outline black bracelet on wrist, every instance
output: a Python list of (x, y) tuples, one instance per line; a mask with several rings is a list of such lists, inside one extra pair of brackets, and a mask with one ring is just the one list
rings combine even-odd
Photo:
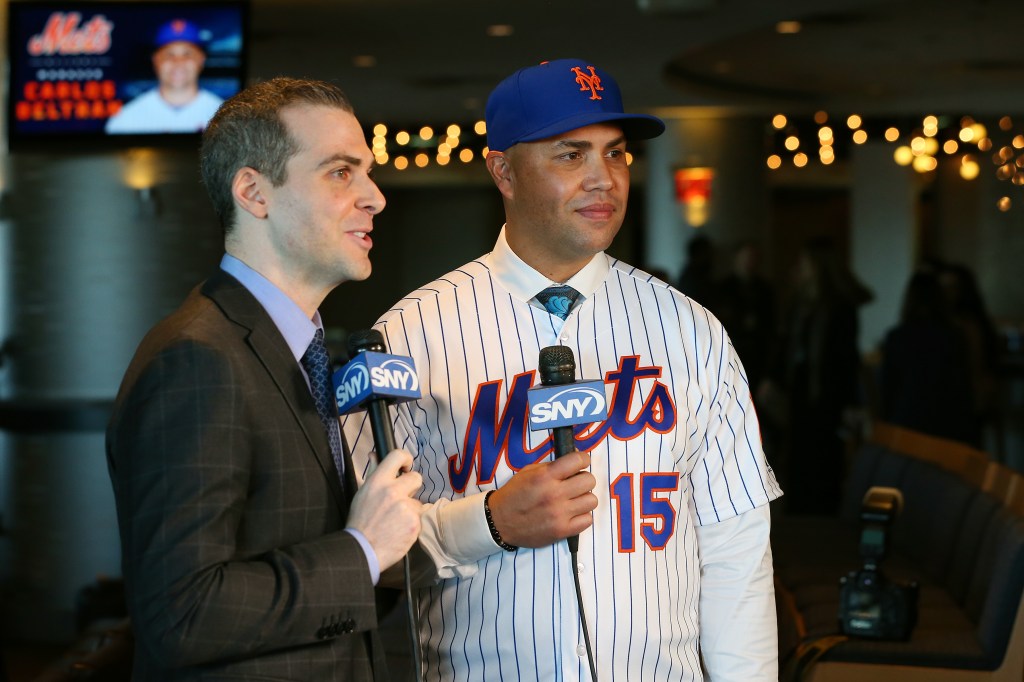
[(517, 550), (519, 547), (504, 542), (495, 526), (489, 504), (489, 498), (496, 490), (490, 490), (485, 494), (484, 501), (484, 510), (486, 522), (492, 538), (495, 543), (502, 549), (509, 552)]

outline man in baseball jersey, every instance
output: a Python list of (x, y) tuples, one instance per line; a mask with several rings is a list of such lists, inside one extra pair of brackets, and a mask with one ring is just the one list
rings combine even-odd
[[(776, 680), (778, 656), (767, 504), (782, 493), (760, 447), (759, 430), (744, 372), (722, 325), (709, 312), (667, 284), (604, 254), (622, 224), (629, 187), (626, 141), (656, 137), (665, 127), (656, 117), (624, 113), (619, 88), (610, 75), (585, 60), (564, 59), (522, 69), (499, 84), (487, 101), (488, 169), (503, 199), (507, 220), (492, 251), (406, 296), (377, 322), (392, 352), (413, 356), (425, 396), (395, 411), (398, 444), (412, 452), (424, 482), (421, 499), (428, 503), (419, 540), (439, 565), (440, 581), (419, 592), (424, 675), (427, 680), (590, 680), (566, 537), (580, 532), (577, 572), (600, 680)], [(553, 461), (550, 434), (528, 429), (527, 390), (536, 384), (539, 349), (558, 344), (573, 349), (580, 378), (605, 381), (609, 417), (575, 433), (576, 452)], [(366, 460), (372, 444), (365, 418), (355, 414), (344, 424), (358, 460)], [(560, 305), (544, 306), (551, 286)]]

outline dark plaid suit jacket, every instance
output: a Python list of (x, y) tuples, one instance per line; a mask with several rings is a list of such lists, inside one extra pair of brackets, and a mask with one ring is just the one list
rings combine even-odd
[(280, 333), (257, 300), (232, 277), (219, 271), (144, 338), (123, 380), (107, 435), (108, 461), (116, 498), (129, 608), (136, 636), (135, 680), (386, 680), (382, 650), (377, 640), (374, 590), (363, 553), (354, 538), (343, 530), (354, 484), (344, 493), (304, 377)]

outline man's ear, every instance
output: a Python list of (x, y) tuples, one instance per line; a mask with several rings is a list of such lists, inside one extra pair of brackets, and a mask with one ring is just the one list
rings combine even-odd
[(486, 161), (487, 168), (492, 178), (500, 192), (505, 198), (510, 199), (514, 198), (514, 182), (512, 166), (508, 158), (504, 153), (496, 152), (492, 152), (487, 156)]
[(232, 181), (231, 189), (234, 200), (237, 206), (258, 219), (262, 219), (267, 217), (269, 210), (268, 204), (263, 189), (268, 181), (262, 174), (250, 167), (243, 167), (237, 171)]

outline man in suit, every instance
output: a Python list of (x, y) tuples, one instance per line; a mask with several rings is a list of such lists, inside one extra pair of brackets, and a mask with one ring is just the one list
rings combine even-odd
[(386, 202), (369, 175), (373, 158), (349, 103), (337, 88), (322, 82), (279, 78), (252, 86), (224, 103), (202, 137), (202, 177), (225, 230), (225, 255), (218, 270), (144, 338), (124, 378), (107, 434), (108, 461), (117, 503), (128, 604), (137, 640), (133, 677), (139, 680), (387, 680), (377, 635), (374, 588), (381, 571), (399, 562), (418, 535), (420, 503), (411, 498), (422, 482), (405, 450), (391, 451), (358, 490), (332, 402), (318, 306), (340, 282), (369, 276), (372, 220)]

